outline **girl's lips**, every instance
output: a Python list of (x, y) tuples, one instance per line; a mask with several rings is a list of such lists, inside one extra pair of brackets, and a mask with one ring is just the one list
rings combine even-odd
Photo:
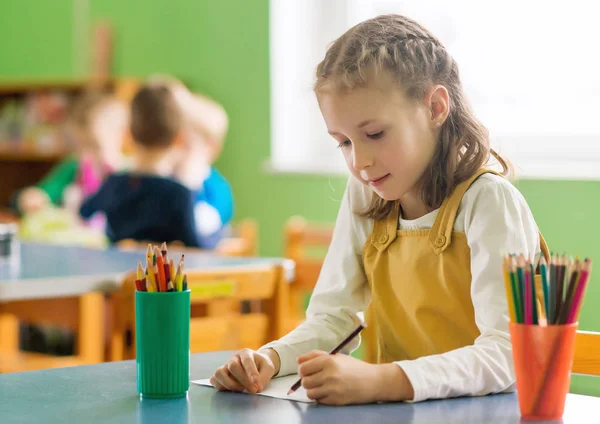
[(372, 187), (377, 187), (383, 184), (389, 178), (390, 174), (389, 173), (385, 175), (384, 176), (374, 180), (370, 180), (368, 181), (369, 185), (374, 186)]

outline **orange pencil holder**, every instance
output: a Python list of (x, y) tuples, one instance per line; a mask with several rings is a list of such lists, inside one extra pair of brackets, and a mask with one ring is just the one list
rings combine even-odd
[(514, 361), (517, 387), (517, 393), (522, 417), (531, 420), (559, 420), (563, 415), (566, 397), (569, 390), (575, 343), (577, 324), (557, 325), (544, 326), (519, 324), (510, 322), (510, 328), (513, 357)]

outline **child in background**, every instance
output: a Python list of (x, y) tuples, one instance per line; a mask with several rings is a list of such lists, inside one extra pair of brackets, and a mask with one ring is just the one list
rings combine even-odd
[(231, 191), (227, 182), (216, 170), (212, 165), (220, 154), (228, 127), (228, 118), (223, 108), (217, 103), (212, 100), (200, 95), (191, 93), (182, 82), (169, 75), (156, 75), (149, 78), (148, 87), (167, 87), (172, 93), (183, 114), (182, 135), (181, 147), (185, 150), (185, 154), (174, 175), (177, 180), (191, 189), (195, 194), (195, 213), (198, 231), (205, 238), (220, 239), (223, 234), (222, 228), (228, 219), (222, 216), (218, 211), (232, 210), (232, 198)]
[[(35, 186), (27, 188), (20, 193), (17, 199), (17, 206), (20, 212), (25, 215), (41, 210), (51, 205), (63, 206), (76, 214), (83, 199), (96, 192), (104, 178), (111, 172), (122, 167), (122, 156), (121, 152), (124, 134), (128, 123), (128, 111), (124, 104), (111, 95), (98, 92), (87, 92), (75, 100), (66, 123), (66, 132), (74, 141), (77, 147), (76, 153), (60, 162), (46, 177)], [(102, 219), (90, 222), (102, 227)]]
[(183, 139), (184, 115), (171, 90), (164, 86), (153, 84), (141, 88), (133, 99), (131, 107), (131, 131), (135, 146), (132, 171), (109, 176), (96, 194), (85, 201), (80, 210), (82, 216), (86, 218), (99, 211), (105, 212), (108, 221), (107, 234), (112, 242), (128, 239), (143, 241), (182, 241), (185, 245), (213, 249), (222, 236), (223, 227), (231, 220), (233, 204), (230, 187), (216, 171), (211, 170), (221, 182), (220, 197), (227, 200), (210, 204), (210, 192), (201, 187), (206, 199), (204, 208), (210, 208), (216, 220), (208, 221), (205, 215), (197, 216), (198, 206), (194, 204), (197, 194), (177, 181), (179, 167), (187, 158), (188, 150)]
[[(331, 245), (309, 306), (306, 321), (286, 336), (256, 351), (244, 350), (236, 354), (212, 376), (211, 383), (219, 390), (260, 392), (273, 376), (299, 372), (308, 397), (324, 404), (340, 404), (411, 400), (487, 394), (515, 390), (515, 380), (508, 327), (509, 319), (502, 272), (503, 253), (520, 251), (533, 261), (537, 253), (547, 250), (525, 199), (505, 177), (509, 165), (490, 148), (488, 132), (471, 111), (462, 88), (457, 64), (439, 40), (421, 25), (403, 16), (387, 15), (361, 22), (331, 44), (323, 61), (317, 66), (315, 92), (327, 128), (341, 151), (352, 174), (341, 205)], [(326, 354), (354, 328), (356, 312), (364, 311), (378, 351), (377, 365), (348, 356)], [(502, 175), (487, 169), (493, 155), (503, 169)]]

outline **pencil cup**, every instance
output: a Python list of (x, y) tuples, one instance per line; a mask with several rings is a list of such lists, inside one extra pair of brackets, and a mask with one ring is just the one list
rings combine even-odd
[(150, 292), (136, 291), (136, 347), (137, 387), (139, 395), (145, 398), (174, 398), (186, 396), (189, 386), (189, 366), (190, 316), (190, 290), (178, 292)]
[(533, 420), (559, 420), (563, 415), (566, 396), (569, 390), (574, 351), (577, 324), (544, 326), (510, 323), (510, 329), (517, 387), (517, 391), (521, 414), (523, 418)]

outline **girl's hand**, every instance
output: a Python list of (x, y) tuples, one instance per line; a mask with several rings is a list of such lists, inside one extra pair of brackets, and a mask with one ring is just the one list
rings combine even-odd
[(43, 209), (48, 206), (51, 202), (49, 197), (46, 192), (36, 187), (29, 187), (22, 191), (18, 199), (18, 208), (22, 214), (27, 214), (35, 212)]
[(236, 353), (230, 358), (226, 364), (218, 368), (210, 379), (210, 383), (219, 391), (230, 391), (241, 392), (245, 390), (251, 393), (259, 393), (264, 389), (273, 376), (278, 373), (280, 364), (278, 355), (274, 350), (270, 349), (263, 351), (254, 351), (249, 349), (245, 349)]
[(337, 405), (371, 403), (381, 401), (396, 401), (412, 399), (414, 395), (412, 386), (401, 368), (395, 364), (373, 365), (346, 355), (331, 355), (322, 351), (314, 351), (298, 358), (299, 372), (302, 382), (302, 386), (306, 389), (308, 397), (320, 403)]

